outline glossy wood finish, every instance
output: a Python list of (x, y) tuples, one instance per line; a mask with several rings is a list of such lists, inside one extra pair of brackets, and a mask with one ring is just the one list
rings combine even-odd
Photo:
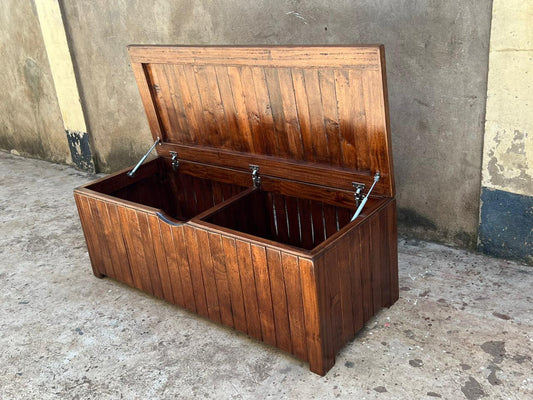
[[(323, 375), (334, 365), (336, 354), (381, 308), (391, 306), (398, 298), (396, 209), (382, 47), (176, 47), (138, 46), (129, 48), (133, 66), (153, 136), (164, 140), (157, 148), (160, 157), (141, 166), (132, 179), (124, 170), (76, 189), (74, 193), (95, 276), (107, 276), (279, 348), (309, 363), (311, 371)], [(349, 222), (355, 210), (352, 180), (370, 185), (377, 170), (383, 177), (356, 222)], [(253, 188), (249, 164), (260, 165), (261, 188)], [(171, 166), (169, 151), (178, 151), (180, 166), (176, 172)]]
[(160, 137), (164, 143), (157, 148), (160, 155), (167, 156), (169, 151), (177, 151), (181, 159), (227, 166), (247, 171), (249, 164), (259, 164), (265, 175), (286, 179), (289, 167), (293, 180), (350, 189), (352, 181), (371, 183), (374, 172), (380, 171), (382, 177), (374, 189), (377, 195), (394, 196), (394, 185), (384, 70), (384, 52), (381, 46), (351, 47), (177, 47), (129, 46), (130, 56), (154, 138)]

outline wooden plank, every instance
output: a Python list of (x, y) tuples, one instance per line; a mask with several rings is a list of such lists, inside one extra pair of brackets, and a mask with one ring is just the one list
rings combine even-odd
[(160, 278), (161, 278), (161, 287), (163, 299), (171, 303), (174, 303), (173, 289), (169, 272), (169, 268), (167, 262), (166, 251), (163, 240), (159, 220), (156, 216), (149, 215), (148, 219), (156, 262)]
[(233, 320), (235, 329), (247, 333), (247, 322), (244, 303), (244, 299), (238, 260), (235, 240), (222, 235), (222, 245), (223, 247), (229, 286), (231, 301), (231, 307), (233, 315)]
[(308, 360), (307, 347), (306, 332), (304, 314), (304, 307), (302, 297), (302, 293), (300, 272), (297, 257), (283, 252), (281, 254), (281, 263), (283, 271), (283, 279), (286, 291), (291, 343), (293, 354), (299, 358), (306, 361)]
[(166, 262), (168, 270), (167, 274), (172, 292), (173, 303), (183, 307), (185, 306), (182, 283), (179, 266), (178, 255), (175, 244), (171, 225), (159, 220), (159, 226)]
[(317, 201), (310, 201), (311, 209), (312, 227), (314, 235), (313, 242), (314, 247), (319, 244), (325, 240), (325, 230), (324, 223), (323, 206), (321, 202)]
[(205, 291), (205, 296), (206, 296), (209, 319), (221, 323), (221, 318), (220, 307), (217, 290), (215, 272), (214, 274), (213, 260), (209, 243), (208, 234), (206, 231), (199, 229), (195, 229), (194, 233), (196, 237), (196, 241), (199, 255), (199, 265), (201, 269)]
[[(210, 143), (209, 134), (207, 133), (211, 132), (209, 122), (205, 120), (200, 94), (196, 79), (196, 74), (193, 65), (182, 65), (177, 66), (177, 70), (185, 79), (180, 80), (181, 87), (184, 94), (183, 98), (186, 103), (186, 113), (189, 124), (193, 128), (195, 142), (202, 146), (208, 146)], [(179, 152), (180, 158), (183, 157)]]
[(98, 211), (101, 223), (100, 227), (103, 229), (103, 233), (105, 237), (105, 243), (108, 250), (109, 261), (112, 266), (113, 275), (109, 275), (118, 281), (125, 281), (126, 277), (123, 276), (123, 270), (121, 267), (121, 258), (117, 249), (115, 240), (116, 236), (107, 208), (106, 203), (102, 201), (96, 201)]
[[(170, 151), (176, 151), (180, 156), (180, 160), (227, 168), (249, 173), (249, 164), (259, 165), (261, 176), (285, 179), (290, 175), (291, 181), (303, 182), (319, 186), (333, 188), (337, 190), (345, 190), (353, 192), (352, 182), (364, 183), (368, 189), (373, 182), (373, 175), (367, 170), (343, 169), (325, 164), (307, 163), (299, 163), (292, 161), (261, 154), (244, 153), (213, 148), (165, 143), (158, 147), (159, 154), (166, 157), (170, 157)], [(373, 191), (373, 195), (378, 196), (388, 195), (388, 189), (384, 180), (380, 179)]]
[(106, 275), (103, 272), (100, 262), (100, 253), (95, 249), (96, 243), (94, 236), (94, 228), (90, 216), (90, 212), (88, 208), (88, 204), (85, 196), (75, 192), (74, 196), (76, 202), (83, 231), (93, 272), (94, 275), (99, 278), (102, 278)]
[[(194, 291), (194, 287), (186, 244), (184, 236), (184, 226), (172, 226), (171, 229), (174, 246), (174, 250), (176, 253), (176, 260), (181, 282), (182, 299), (183, 307), (194, 312), (197, 312), (196, 304), (196, 300)], [(161, 225), (166, 222), (160, 222)]]
[(196, 103), (196, 97), (198, 94), (196, 85), (189, 89), (189, 83), (187, 80), (186, 72), (183, 66), (179, 65), (174, 65), (173, 67), (176, 86), (180, 93), (181, 100), (184, 108), (183, 110), (185, 119), (188, 126), (188, 135), (192, 143), (200, 143), (196, 133), (202, 132), (204, 128), (203, 116), (199, 113), (195, 107)]
[(250, 244), (241, 240), (236, 240), (236, 247), (243, 292), (244, 303), (246, 315), (247, 329), (247, 334), (262, 341), (261, 319), (259, 313), (258, 297), (253, 262), (252, 264), (251, 248)]
[(307, 94), (306, 91), (304, 73), (302, 69), (291, 69), (291, 73), (293, 81), (294, 95), (298, 112), (300, 131), (303, 148), (303, 159), (306, 161), (313, 162), (316, 160), (315, 155), (315, 150), (313, 147), (313, 136), (311, 118)]
[(372, 294), (373, 300), (373, 313), (375, 314), (382, 308), (382, 295), (381, 291), (382, 281), (382, 258), (380, 242), (381, 236), (381, 231), (379, 215), (375, 215), (370, 218), (369, 224), (370, 228), (370, 255), (371, 259), (370, 263), (371, 269)]
[(204, 120), (206, 124), (206, 131), (203, 132), (205, 142), (214, 147), (231, 149), (231, 145), (229, 145), (228, 126), (225, 117), (214, 67), (209, 64), (204, 66), (195, 66), (194, 71), (201, 102), (203, 108)]
[(292, 352), (291, 335), (288, 314), (287, 297), (284, 279), (281, 255), (280, 251), (269, 248), (267, 248), (266, 253), (272, 298), (272, 304), (274, 315), (276, 343), (277, 347), (288, 352)]
[(242, 89), (243, 97), (246, 108), (247, 115), (251, 128), (252, 147), (255, 154), (269, 154), (266, 152), (265, 133), (261, 120), (262, 114), (261, 110), (260, 110), (253, 83), (253, 70), (249, 67), (242, 67), (240, 71), (240, 77), (241, 83), (240, 88)]
[[(264, 73), (266, 80), (266, 85), (268, 90), (269, 104), (273, 121), (273, 127), (275, 132), (276, 144), (276, 150), (275, 154), (282, 157), (290, 157), (290, 147), (288, 134), (293, 134), (293, 132), (286, 132), (286, 123), (287, 119), (284, 112), (283, 99), (280, 86), (281, 84), (277, 69), (273, 68), (264, 68)], [(282, 82), (285, 84), (288, 82)]]
[(331, 355), (325, 354), (324, 345), (324, 341), (327, 340), (323, 335), (323, 324), (320, 318), (325, 318), (320, 307), (318, 293), (317, 282), (321, 281), (320, 277), (316, 277), (316, 272), (313, 264), (310, 260), (303, 258), (299, 258), (298, 262), (299, 266), (303, 300), (307, 347), (308, 357), (307, 356), (311, 371), (320, 375), (324, 375), (334, 364), (334, 356), (331, 360)]
[(151, 233), (147, 214), (139, 213), (137, 216), (142, 240), (143, 252), (145, 256), (145, 264), (152, 290), (152, 294), (159, 298), (163, 298), (163, 293), (161, 279), (159, 273), (153, 245), (152, 232)]
[(336, 254), (338, 274), (337, 278), (339, 281), (340, 297), (340, 301), (342, 316), (342, 338), (340, 343), (343, 344), (353, 339), (355, 334), (354, 315), (354, 297), (356, 297), (356, 293), (354, 293), (353, 261), (353, 251), (355, 235), (353, 229), (349, 234), (338, 241)]
[(206, 291), (203, 279), (199, 253), (204, 250), (199, 249), (195, 233), (196, 228), (184, 225), (182, 229), (186, 245), (187, 254), (189, 262), (190, 272), (194, 294), (196, 308), (196, 312), (200, 315), (209, 318), (206, 295)]
[(264, 68), (252, 68), (251, 71), (253, 80), (249, 82), (253, 84), (256, 98), (258, 114), (257, 116), (261, 125), (262, 134), (263, 154), (278, 156), (278, 147), (276, 133), (274, 126), (274, 122), (272, 114), (271, 103), (267, 86)]
[[(194, 140), (191, 136), (193, 129), (189, 127), (186, 115), (184, 103), (179, 81), (183, 76), (178, 75), (176, 66), (165, 64), (161, 66), (167, 78), (169, 102), (173, 110), (169, 110), (169, 115), (173, 129), (167, 132), (167, 137), (170, 138), (178, 137), (185, 143), (194, 144)], [(173, 141), (176, 139), (170, 139)]]
[(153, 99), (151, 90), (148, 83), (149, 82), (144, 65), (139, 62), (132, 62), (131, 66), (134, 73), (141, 98), (147, 117), (149, 125), (154, 141), (158, 138), (162, 138), (162, 131), (160, 122)]
[(298, 209), (297, 198), (290, 196), (284, 196), (284, 197), (288, 219), (288, 234), (289, 238), (288, 243), (295, 246), (301, 246), (302, 241), (301, 236), (300, 226), (298, 214)]
[[(293, 79), (290, 68), (282, 68), (277, 70), (280, 87), (281, 100), (283, 111), (283, 115), (285, 119), (284, 124), (284, 134), (286, 138), (287, 150), (286, 158), (296, 160), (302, 160), (305, 158), (300, 127), (298, 111), (296, 105), (295, 92), (293, 84)], [(284, 144), (280, 146), (280, 156), (283, 156)]]
[(220, 234), (208, 233), (208, 239), (212, 260), (218, 298), (218, 302), (220, 309), (221, 323), (227, 326), (233, 327), (234, 323), (232, 313), (232, 306), (229, 285), (229, 280), (226, 269), (226, 263), (224, 253), (224, 249), (222, 245), (222, 239)]
[(391, 287), (390, 264), (391, 260), (389, 254), (390, 250), (389, 246), (388, 219), (388, 214), (389, 206), (379, 212), (379, 217), (377, 221), (379, 224), (379, 243), (380, 261), (381, 271), (380, 269), (381, 282), (380, 286), (381, 290), (381, 307), (388, 307), (391, 303)]
[(287, 217), (285, 207), (285, 200), (284, 196), (277, 194), (273, 194), (272, 198), (273, 204), (275, 208), (276, 214), (275, 218), (277, 226), (277, 236), (276, 240), (282, 243), (289, 243), (289, 238), (287, 222)]
[(361, 71), (349, 70), (350, 94), (352, 100), (352, 104), (358, 112), (352, 114), (352, 121), (354, 140), (356, 152), (356, 163), (350, 165), (355, 165), (356, 169), (370, 170), (373, 172), (383, 169), (371, 169), (371, 163), (369, 158), (376, 156), (370, 153), (369, 142), (369, 126), (372, 122), (369, 123), (366, 113), (367, 111), (371, 114), (378, 110), (369, 110), (364, 106), (367, 101)]
[(257, 294), (261, 324), (262, 340), (267, 343), (276, 346), (275, 322), (274, 319), (270, 281), (265, 249), (263, 246), (251, 245), (251, 250), (252, 260), (255, 276), (257, 290)]
[(361, 251), (360, 255), (361, 265), (361, 278), (363, 298), (363, 306), (364, 322), (368, 321), (374, 314), (373, 297), (373, 293), (372, 289), (373, 285), (372, 276), (372, 262), (370, 252), (370, 224), (368, 220), (360, 226), (360, 247)]
[(391, 306), (399, 297), (398, 262), (398, 249), (397, 242), (398, 238), (397, 227), (397, 217), (396, 202), (394, 199), (389, 205), (387, 214), (388, 220), (387, 232), (388, 234), (388, 254), (390, 258), (389, 264), (390, 272), (390, 303), (386, 306)]
[(365, 321), (364, 308), (365, 301), (362, 281), (364, 279), (362, 275), (363, 267), (362, 252), (361, 248), (362, 244), (361, 237), (361, 229), (355, 229), (354, 234), (353, 251), (349, 252), (349, 263), (351, 267), (352, 280), (353, 310), (354, 314), (353, 319), (354, 329), (354, 333), (357, 333), (363, 326)]
[(109, 232), (105, 232), (105, 227), (103, 223), (103, 219), (98, 208), (99, 201), (87, 197), (87, 202), (89, 213), (90, 211), (92, 225), (94, 230), (94, 235), (93, 240), (96, 240), (96, 249), (101, 255), (101, 261), (102, 269), (105, 275), (116, 279), (116, 275), (113, 266), (108, 245), (108, 238)]
[(313, 238), (313, 232), (310, 201), (308, 200), (298, 199), (298, 213), (300, 222), (302, 241), (301, 246), (306, 249), (312, 249), (314, 241)]
[(335, 86), (335, 76), (333, 71), (329, 69), (318, 70), (318, 76), (320, 88), (321, 100), (323, 109), (326, 140), (329, 158), (329, 163), (332, 165), (343, 166), (343, 159), (340, 138), (340, 134), (339, 119), (337, 105), (337, 96)]
[(227, 71), (232, 90), (232, 94), (235, 108), (235, 115), (237, 119), (238, 129), (239, 135), (234, 135), (242, 138), (236, 142), (240, 144), (236, 148), (237, 150), (255, 152), (255, 149), (253, 143), (253, 139), (252, 128), (248, 116), (248, 112), (246, 104), (246, 97), (241, 79), (241, 72), (240, 68), (228, 66)]
[(120, 220), (116, 204), (106, 203), (107, 210), (110, 220), (111, 225), (114, 231), (115, 247), (117, 252), (117, 256), (119, 260), (119, 267), (122, 271), (121, 273), (122, 281), (128, 285), (133, 286), (133, 280), (131, 272), (129, 260), (124, 240), (123, 233), (120, 228), (121, 226)]
[(337, 95), (341, 151), (343, 158), (341, 164), (347, 167), (357, 168), (357, 151), (355, 137), (355, 126), (354, 119), (358, 117), (354, 114), (355, 106), (357, 99), (352, 98), (352, 90), (350, 84), (348, 71), (334, 70), (336, 91)]
[(378, 69), (380, 65), (379, 45), (357, 46), (234, 46), (167, 46), (129, 45), (128, 49), (131, 60), (135, 63), (166, 63), (187, 64), (196, 63), (200, 64), (241, 65), (252, 65), (270, 67), (344, 67), (349, 66), (354, 68), (369, 69)]
[(231, 84), (228, 73), (228, 68), (224, 66), (214, 66), (215, 75), (219, 90), (221, 105), (221, 112), (226, 125), (226, 130), (225, 134), (228, 135), (229, 141), (222, 146), (224, 147), (229, 146), (239, 151), (246, 151), (248, 147), (241, 135), (236, 106), (235, 105), (233, 90)]
[(305, 90), (307, 94), (307, 101), (309, 109), (310, 122), (310, 126), (312, 134), (311, 138), (315, 156), (315, 161), (320, 163), (331, 164), (328, 152), (329, 149), (325, 127), (325, 118), (320, 89), (319, 78), (317, 69), (305, 69), (303, 73), (304, 77)]

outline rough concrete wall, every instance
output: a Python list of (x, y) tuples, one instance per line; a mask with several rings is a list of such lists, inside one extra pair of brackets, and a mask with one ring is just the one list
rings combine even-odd
[(149, 146), (151, 138), (127, 56), (126, 44), (137, 43), (178, 44), (337, 44), (384, 43), (386, 47), (393, 144), (401, 225), (404, 232), (474, 247), (477, 233), (483, 122), (485, 99), (491, 1), (374, 1), (291, 1), (273, 0), (268, 2), (183, 0), (170, 2), (122, 1), (77, 1), (62, 2), (77, 66), (98, 165), (102, 171), (109, 172), (133, 163)]
[(497, 256), (522, 260), (533, 264), (533, 83), (533, 3), (519, 0), (494, 0), (491, 33), (485, 132), (484, 142), (479, 246), (482, 251)]
[(3, 0), (0, 15), (0, 68), (2, 72), (0, 76), (0, 149), (16, 152), (25, 155), (62, 163), (70, 163), (70, 153), (56, 97), (52, 78), (36, 12), (31, 1)]

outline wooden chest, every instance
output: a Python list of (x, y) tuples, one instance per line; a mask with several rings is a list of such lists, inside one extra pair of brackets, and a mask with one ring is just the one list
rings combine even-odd
[[(129, 46), (129, 54), (159, 158), (141, 165), (133, 175), (129, 168), (76, 189), (74, 193), (95, 276), (108, 276), (263, 341), (308, 362), (312, 372), (323, 375), (335, 364), (335, 355), (381, 308), (391, 306), (398, 298), (396, 210), (383, 46), (316, 47), (223, 47)], [(351, 221), (359, 204), (364, 203), (358, 217)], [(365, 198), (373, 184), (371, 195)]]

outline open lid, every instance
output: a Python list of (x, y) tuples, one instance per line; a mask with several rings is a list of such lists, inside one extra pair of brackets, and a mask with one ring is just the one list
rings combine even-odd
[(162, 145), (157, 147), (159, 155), (168, 156), (170, 151), (176, 151), (179, 159), (249, 171), (249, 164), (259, 165), (261, 175), (350, 190), (354, 181), (371, 186), (375, 172), (379, 172), (381, 177), (372, 194), (389, 197), (394, 197), (394, 185), (383, 46), (297, 46), (242, 47), (144, 46), (128, 47), (133, 67), (154, 140), (160, 137)]

